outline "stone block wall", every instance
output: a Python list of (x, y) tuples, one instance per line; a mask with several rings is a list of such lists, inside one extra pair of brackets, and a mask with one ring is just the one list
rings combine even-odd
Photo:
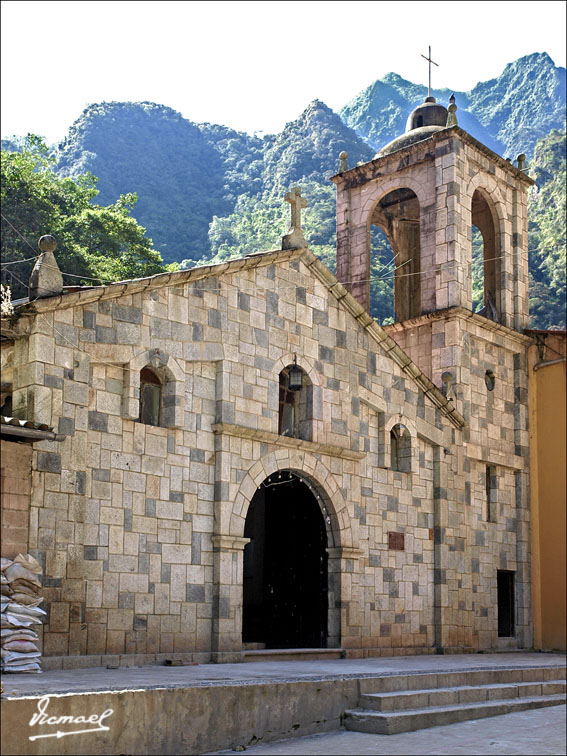
[[(418, 363), (421, 358), (419, 347), (424, 328), (432, 331), (432, 380), (442, 386), (442, 376), (450, 375), (453, 379), (446, 384), (447, 395), (468, 421), (462, 435), (466, 446), (464, 463), (465, 513), (463, 524), (471, 529), (474, 549), (461, 567), (472, 576), (473, 593), (480, 593), (465, 602), (470, 612), (467, 622), (475, 628), (480, 646), (497, 648), (507, 644), (497, 638), (495, 587), (488, 589), (489, 583), (494, 582), (495, 568), (515, 572), (517, 595), (517, 638), (522, 646), (529, 647), (531, 643), (529, 572), (528, 451), (527, 382), (525, 363), (528, 339), (521, 334), (499, 326), (480, 316), (472, 316), (465, 309), (386, 328)], [(487, 468), (495, 489), (487, 496)], [(478, 569), (485, 580), (478, 582)]]

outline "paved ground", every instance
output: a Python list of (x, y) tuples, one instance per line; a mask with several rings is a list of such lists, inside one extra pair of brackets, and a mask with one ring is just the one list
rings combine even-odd
[(252, 662), (228, 664), (208, 664), (178, 667), (153, 666), (112, 669), (96, 668), (69, 670), (52, 670), (37, 674), (24, 675), (10, 674), (3, 675), (4, 697), (35, 695), (50, 693), (81, 692), (112, 690), (189, 687), (208, 685), (238, 685), (256, 682), (316, 679), (344, 679), (421, 672), (434, 672), (536, 666), (556, 666), (565, 664), (566, 656), (561, 654), (519, 653), (496, 654), (434, 655), (351, 660)]
[[(253, 756), (260, 756), (264, 754), (293, 754), (297, 756), (316, 754), (334, 755), (341, 754), (346, 756), (371, 754), (376, 755), (453, 755), (466, 754), (472, 756), (488, 754), (518, 756), (553, 756), (566, 754), (566, 705), (521, 712), (394, 735), (376, 735), (352, 732), (343, 730), (327, 734), (316, 735), (247, 747), (246, 752)], [(220, 754), (234, 754), (233, 750), (214, 752)]]

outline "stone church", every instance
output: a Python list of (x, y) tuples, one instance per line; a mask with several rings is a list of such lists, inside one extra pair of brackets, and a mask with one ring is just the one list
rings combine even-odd
[[(13, 420), (2, 417), (2, 443), (15, 462), (28, 452), (31, 472), (23, 545), (6, 535), (2, 555), (12, 556), (24, 547), (42, 563), (48, 618), (43, 629), (44, 668), (186, 661), (233, 661), (297, 649), (354, 657), (460, 652), (532, 647), (529, 546), (527, 374), (528, 318), (527, 192), (530, 185), (521, 155), (517, 166), (496, 154), (458, 127), (454, 102), (447, 109), (430, 97), (409, 116), (406, 133), (381, 149), (372, 161), (349, 169), (343, 152), (337, 176), (337, 278), (309, 250), (301, 230), (301, 193), (291, 189), (292, 225), (280, 248), (219, 264), (102, 286), (64, 288), (55, 261), (52, 237), (43, 237), (28, 300), (16, 304), (15, 315), (2, 321), (3, 388), (10, 384)], [(368, 314), (371, 226), (379, 226), (391, 241), (395, 262), (395, 324), (383, 328)], [(472, 226), (481, 230), (484, 248), (484, 309), (472, 311)]]

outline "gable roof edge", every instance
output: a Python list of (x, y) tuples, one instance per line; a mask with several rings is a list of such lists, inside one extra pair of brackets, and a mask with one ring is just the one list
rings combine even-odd
[[(162, 288), (166, 286), (177, 286), (226, 273), (233, 273), (246, 269), (253, 269), (284, 261), (292, 260), (300, 256), (303, 250), (299, 247), (287, 250), (275, 250), (251, 254), (244, 257), (234, 258), (223, 262), (200, 266), (181, 271), (165, 272), (146, 277), (115, 282), (98, 286), (87, 286), (75, 291), (32, 300), (27, 300), (16, 306), (16, 313), (21, 314), (33, 314), (91, 304), (102, 300), (115, 299), (126, 294), (135, 294), (151, 289)], [(2, 317), (2, 326), (11, 319)]]

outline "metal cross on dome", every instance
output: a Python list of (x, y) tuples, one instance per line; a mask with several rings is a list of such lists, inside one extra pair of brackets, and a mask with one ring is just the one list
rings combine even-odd
[(421, 55), (421, 57), (422, 57), (428, 61), (429, 65), (429, 74), (428, 93), (428, 97), (431, 97), (431, 64), (438, 66), (438, 64), (432, 60), (431, 55), (431, 46), (429, 46), (429, 52), (428, 57)]

